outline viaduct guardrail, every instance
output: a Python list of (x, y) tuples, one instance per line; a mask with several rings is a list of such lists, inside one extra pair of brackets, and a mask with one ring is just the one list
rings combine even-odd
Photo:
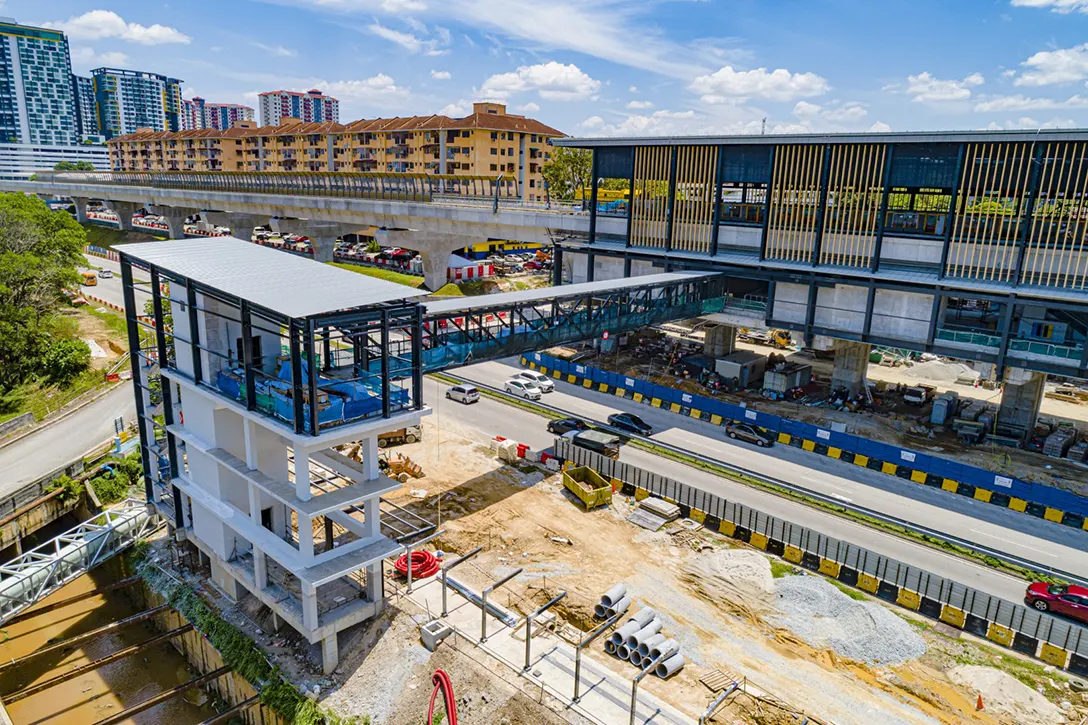
[(555, 442), (555, 454), (574, 466), (587, 466), (622, 486), (623, 492), (638, 499), (654, 496), (678, 505), (682, 515), (714, 530), (780, 557), (807, 570), (820, 573), (885, 600), (1035, 658), (1076, 675), (1088, 676), (1088, 630), (1078, 625), (980, 591), (879, 554), (669, 478), (575, 446), (560, 436)]

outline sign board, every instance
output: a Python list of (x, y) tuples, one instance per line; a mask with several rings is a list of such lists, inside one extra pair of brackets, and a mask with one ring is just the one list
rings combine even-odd
[(602, 340), (608, 340), (609, 338), (609, 332), (610, 331), (606, 330), (602, 332)]
[(625, 378), (625, 384), (628, 388), (632, 388), (636, 385), (634, 379), (630, 378)]
[(581, 365), (577, 365), (576, 368), (576, 372), (580, 374), (584, 374), (585, 372), (585, 367)]
[(541, 357), (540, 353), (534, 353), (534, 358), (536, 362), (540, 362), (541, 358)]
[(830, 431), (819, 429), (817, 429), (817, 437), (824, 440), (830, 440)]
[(692, 396), (689, 394), (684, 393), (686, 394), (682, 394), (682, 402), (688, 404), (692, 403)]
[(746, 409), (745, 414), (746, 419), (753, 420), (757, 420), (757, 411), (747, 410)]
[(117, 416), (114, 421), (115, 432), (117, 435), (121, 435), (124, 429), (124, 425), (123, 416)]
[(1013, 479), (1003, 476), (994, 476), (994, 485), (1006, 488), (1011, 488), (1013, 483)]
[(908, 462), (915, 462), (916, 458), (916, 454), (914, 452), (906, 451), (901, 451), (901, 459)]

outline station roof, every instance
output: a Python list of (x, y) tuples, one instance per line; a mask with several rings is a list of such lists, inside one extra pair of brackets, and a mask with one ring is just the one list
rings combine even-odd
[(580, 148), (648, 146), (763, 145), (891, 143), (944, 143), (981, 142), (985, 143), (1042, 141), (1051, 142), (1088, 140), (1088, 129), (1045, 129), (1039, 130), (873, 132), (849, 133), (769, 134), (638, 137), (571, 137), (551, 139), (553, 145)]
[(206, 238), (118, 245), (116, 250), (133, 258), (291, 318), (302, 318), (424, 296), (427, 291), (406, 286), (341, 269), (232, 237)]
[(693, 281), (703, 277), (714, 276), (715, 272), (676, 272), (645, 275), (621, 279), (606, 280), (496, 294), (483, 295), (475, 297), (459, 297), (436, 301), (429, 301), (424, 303), (426, 314), (430, 315), (507, 306), (538, 301), (546, 301), (558, 297), (577, 297), (620, 290), (662, 285), (674, 282)]

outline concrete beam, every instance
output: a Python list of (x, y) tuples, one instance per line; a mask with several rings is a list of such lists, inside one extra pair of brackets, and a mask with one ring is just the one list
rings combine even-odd
[(104, 205), (118, 216), (121, 230), (128, 231), (134, 231), (134, 227), (132, 223), (132, 217), (134, 213), (145, 207), (144, 203), (130, 201), (104, 200)]
[(447, 283), (447, 272), (449, 264), (449, 256), (454, 252), (480, 241), (481, 237), (477, 235), (472, 235), (430, 232), (426, 231), (393, 229), (381, 229), (376, 234), (376, 240), (381, 244), (389, 246), (398, 246), (413, 250), (420, 254), (422, 260), (426, 287), (430, 291), (435, 291)]
[(170, 239), (183, 239), (185, 234), (184, 225), (187, 218), (198, 214), (202, 211), (198, 208), (163, 206), (165, 205), (149, 205), (147, 208), (150, 213), (164, 218), (168, 226), (168, 235)]
[(269, 224), (270, 217), (265, 215), (235, 212), (213, 211), (202, 211), (202, 219), (215, 226), (229, 227), (233, 236), (251, 241), (254, 228), (258, 226), (265, 226)]
[(335, 244), (336, 240), (344, 235), (358, 233), (366, 227), (349, 223), (323, 221), (308, 219), (280, 218), (272, 218), (271, 223), (272, 229), (280, 234), (294, 234), (309, 238), (314, 251), (314, 260), (321, 262), (333, 262)]

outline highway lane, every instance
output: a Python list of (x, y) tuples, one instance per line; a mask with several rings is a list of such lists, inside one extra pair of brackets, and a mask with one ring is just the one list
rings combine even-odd
[[(84, 254), (86, 261), (86, 265), (81, 267), (80, 271), (106, 269), (112, 270), (113, 274), (111, 278), (99, 278), (96, 287), (82, 287), (80, 291), (124, 308), (124, 298), (119, 263), (99, 257)], [(134, 270), (135, 281), (137, 285), (135, 289), (136, 300), (142, 315), (144, 302), (150, 299), (147, 274), (141, 270)]]
[[(726, 438), (720, 427), (558, 381), (555, 392), (545, 395), (544, 402), (574, 414), (601, 420), (620, 410), (637, 413), (656, 430), (654, 438), (692, 452), (784, 480), (790, 483), (971, 541), (979, 545), (1088, 577), (1088, 532), (1078, 530), (862, 468), (785, 445), (762, 449)], [(513, 359), (478, 364), (457, 370), (457, 374), (474, 381), (498, 387), (521, 367)], [(623, 459), (663, 474), (664, 459), (630, 447), (624, 449)], [(709, 475), (683, 465), (681, 474), (671, 476), (686, 482)], [(816, 527), (830, 534), (825, 526)], [(790, 519), (802, 523), (796, 515)]]
[(135, 403), (131, 382), (123, 382), (101, 398), (63, 419), (49, 425), (0, 450), (0, 496), (10, 495), (23, 486), (69, 463), (115, 434), (114, 419), (122, 415), (126, 426), (135, 421)]

